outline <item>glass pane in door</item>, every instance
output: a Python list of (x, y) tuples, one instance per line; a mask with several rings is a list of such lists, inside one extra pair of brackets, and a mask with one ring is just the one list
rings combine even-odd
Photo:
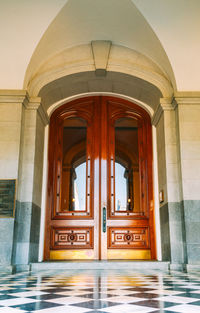
[(63, 136), (63, 152), (62, 187), (62, 211), (79, 212), (86, 212), (87, 207), (86, 198), (86, 186), (87, 182), (86, 175), (87, 166), (86, 157), (86, 138), (87, 130), (86, 123), (83, 119), (77, 118), (69, 118), (64, 121)]
[(85, 181), (86, 173), (86, 162), (81, 163), (81, 164), (74, 168), (74, 172), (75, 178), (73, 182), (73, 187), (74, 193), (72, 197), (73, 209), (73, 210), (78, 211), (83, 211), (85, 210), (86, 196), (86, 179)]
[(115, 126), (115, 212), (134, 213), (140, 213), (142, 210), (140, 203), (140, 186), (139, 163), (138, 138), (138, 127), (137, 120), (129, 118), (121, 118), (116, 121)]
[(126, 173), (126, 169), (124, 166), (117, 162), (115, 162), (115, 189), (116, 199), (115, 201), (116, 211), (126, 211), (128, 201), (127, 194), (127, 184)]

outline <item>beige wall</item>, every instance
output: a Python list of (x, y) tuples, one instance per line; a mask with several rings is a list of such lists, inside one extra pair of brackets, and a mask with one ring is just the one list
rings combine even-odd
[(180, 200), (180, 189), (179, 166), (179, 144), (177, 136), (176, 113), (175, 109), (171, 109), (173, 110), (164, 110), (164, 117), (165, 139), (166, 161), (167, 188), (168, 200), (168, 202), (179, 202)]
[(33, 177), (34, 165), (35, 143), (35, 134), (36, 118), (36, 114), (35, 110), (30, 110), (24, 109), (23, 112), (23, 127), (22, 125), (23, 131), (20, 152), (19, 183), (18, 200), (22, 202), (32, 202), (32, 191)]
[(21, 128), (22, 108), (22, 104), (24, 97), (16, 95), (10, 96), (0, 94), (0, 179), (13, 179), (11, 178), (17, 179), (18, 175), (18, 165), (19, 159), (20, 141)]
[(183, 200), (200, 200), (200, 99), (185, 99), (177, 98), (178, 106), (179, 131), (180, 139), (181, 168), (182, 179), (183, 191)]

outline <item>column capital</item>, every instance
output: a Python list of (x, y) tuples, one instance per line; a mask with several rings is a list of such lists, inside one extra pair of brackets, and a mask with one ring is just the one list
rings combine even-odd
[(169, 97), (171, 98), (160, 98), (160, 106), (162, 107), (163, 111), (172, 110), (174, 110), (176, 108), (176, 104), (173, 97)]
[(168, 97), (170, 98), (160, 98), (160, 104), (158, 104), (154, 112), (152, 119), (152, 124), (156, 126), (160, 119), (164, 111), (170, 111), (175, 110), (176, 106), (177, 106), (176, 102), (175, 102), (173, 97)]
[(43, 107), (41, 102), (41, 98), (39, 97), (31, 97), (27, 96), (24, 102), (24, 106), (26, 110), (34, 110), (38, 111), (39, 114), (41, 118), (44, 125), (50, 124), (49, 123), (49, 118), (46, 112)]
[(29, 98), (28, 93), (24, 102), (24, 105), (25, 109), (30, 110), (37, 110), (39, 107), (41, 103), (41, 98), (39, 97), (30, 97)]

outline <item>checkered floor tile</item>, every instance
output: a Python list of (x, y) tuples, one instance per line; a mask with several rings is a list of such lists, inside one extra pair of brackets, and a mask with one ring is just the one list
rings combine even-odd
[(108, 313), (151, 312), (180, 312), (187, 313), (200, 312), (200, 273), (192, 273), (192, 274), (176, 272), (168, 273), (155, 272), (149, 273), (141, 273), (129, 271), (85, 271), (81, 271), (44, 272), (35, 274), (21, 273), (10, 275), (3, 273), (0, 274), (0, 313), (26, 313), (30, 312), (41, 313), (96, 313), (94, 312)]

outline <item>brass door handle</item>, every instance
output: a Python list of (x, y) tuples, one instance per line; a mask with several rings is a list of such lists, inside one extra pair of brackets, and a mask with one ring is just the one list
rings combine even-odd
[(106, 230), (106, 207), (103, 207), (103, 231), (105, 234)]

